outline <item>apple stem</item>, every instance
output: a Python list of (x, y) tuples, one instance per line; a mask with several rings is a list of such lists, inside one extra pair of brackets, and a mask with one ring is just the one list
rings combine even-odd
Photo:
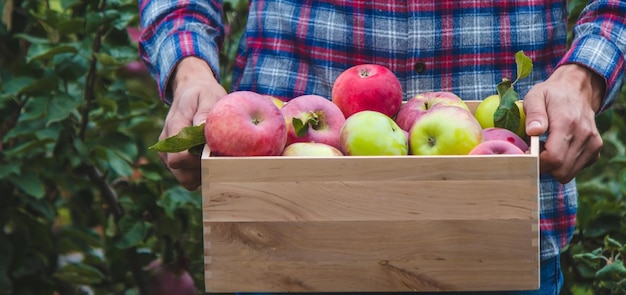
[(361, 78), (365, 78), (370, 76), (370, 73), (368, 69), (360, 69), (359, 71), (359, 75)]
[(428, 140), (428, 144), (431, 148), (432, 147), (436, 145), (436, 138), (432, 137), (429, 137)]

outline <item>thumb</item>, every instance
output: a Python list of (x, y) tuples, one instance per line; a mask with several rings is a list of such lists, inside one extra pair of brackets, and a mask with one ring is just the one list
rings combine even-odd
[(534, 93), (530, 91), (523, 100), (524, 112), (526, 116), (525, 122), (527, 135), (532, 136), (539, 136), (547, 132), (548, 126), (548, 121), (546, 109), (545, 98), (544, 96), (540, 94)]

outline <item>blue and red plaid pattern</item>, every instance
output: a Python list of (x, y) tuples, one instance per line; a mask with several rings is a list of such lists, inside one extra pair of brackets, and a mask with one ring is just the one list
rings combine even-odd
[[(247, 28), (241, 40), (231, 90), (249, 90), (288, 99), (304, 94), (316, 94), (329, 98), (334, 79), (344, 70), (356, 64), (375, 63), (387, 66), (399, 77), (407, 99), (419, 93), (429, 91), (452, 91), (465, 100), (480, 100), (496, 92), (495, 86), (505, 77), (515, 79), (516, 68), (514, 54), (521, 49), (532, 59), (534, 67), (531, 75), (516, 84), (516, 89), (522, 98), (533, 85), (544, 80), (561, 63), (577, 63), (588, 67), (606, 79), (606, 95), (601, 108), (605, 109), (613, 103), (624, 82), (626, 42), (626, 1), (608, 0), (592, 1), (583, 12), (577, 24), (571, 49), (567, 47), (567, 1), (478, 1), (456, 0), (428, 1), (393, 1), (335, 0), (297, 1), (251, 0)], [(141, 0), (139, 4), (143, 33), (139, 43), (141, 56), (158, 83), (161, 98), (169, 104), (172, 98), (167, 83), (176, 63), (186, 56), (196, 56), (205, 59), (219, 78), (218, 53), (224, 32), (221, 20), (222, 1), (170, 0)], [(541, 176), (541, 259), (555, 256), (571, 237), (575, 223), (577, 195), (575, 181), (563, 186), (549, 176)]]

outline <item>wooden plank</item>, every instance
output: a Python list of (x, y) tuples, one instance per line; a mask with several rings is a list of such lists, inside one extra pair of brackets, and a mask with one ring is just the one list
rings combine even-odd
[(452, 220), (448, 221), (357, 221), (335, 222), (285, 222), (211, 223), (205, 239), (212, 242), (206, 246), (206, 269), (207, 291), (233, 292), (358, 291), (511, 290), (537, 285), (538, 278), (537, 228), (531, 228), (527, 221), (511, 220), (506, 222), (490, 220)]
[(531, 220), (536, 218), (537, 202), (537, 188), (529, 180), (514, 180), (504, 182), (495, 180), (475, 181), (449, 181), (444, 185), (438, 182), (426, 181), (419, 182), (409, 181), (363, 181), (305, 182), (301, 183), (289, 182), (266, 182), (212, 183), (210, 191), (203, 199), (203, 209), (211, 216), (206, 220), (217, 221), (297, 221), (392, 220), (419, 220), (484, 219), (486, 215), (493, 219), (522, 219)]

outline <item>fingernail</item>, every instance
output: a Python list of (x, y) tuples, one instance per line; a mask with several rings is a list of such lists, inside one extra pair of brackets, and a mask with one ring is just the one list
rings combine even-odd
[(541, 128), (541, 123), (538, 121), (534, 121), (530, 122), (527, 128), (530, 129), (537, 128)]

